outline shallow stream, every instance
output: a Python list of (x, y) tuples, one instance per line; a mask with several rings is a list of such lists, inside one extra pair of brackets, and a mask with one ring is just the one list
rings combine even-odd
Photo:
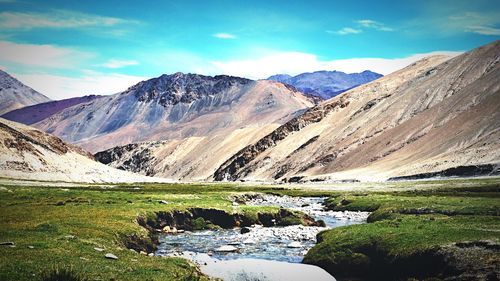
[[(193, 257), (192, 260), (196, 260), (195, 255), (199, 258), (200, 254), (207, 254), (213, 259), (223, 260), (242, 259), (262, 259), (296, 263), (300, 263), (307, 252), (316, 242), (316, 234), (326, 229), (366, 222), (368, 212), (346, 212), (325, 211), (322, 203), (327, 198), (321, 197), (297, 197), (264, 195), (246, 202), (247, 205), (264, 206), (275, 206), (302, 211), (317, 220), (323, 220), (327, 227), (318, 227), (297, 225), (282, 227), (264, 227), (257, 225), (250, 227), (250, 233), (240, 234), (241, 228), (187, 232), (176, 234), (161, 234), (159, 250), (155, 254), (165, 256), (174, 256)], [(234, 252), (223, 252), (216, 250), (223, 246), (231, 246), (239, 249)]]

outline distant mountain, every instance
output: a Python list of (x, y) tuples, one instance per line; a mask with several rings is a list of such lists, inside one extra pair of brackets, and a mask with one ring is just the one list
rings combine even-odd
[(95, 161), (92, 155), (75, 146), (65, 143), (57, 137), (47, 134), (25, 125), (0, 118), (0, 177), (27, 180), (59, 181), (70, 182), (141, 182), (164, 181), (163, 179), (153, 178), (143, 176), (115, 169)]
[(276, 81), (291, 85), (303, 92), (307, 94), (317, 96), (323, 99), (328, 99), (352, 88), (375, 80), (383, 76), (383, 75), (367, 70), (360, 73), (354, 73), (348, 74), (338, 71), (318, 71), (310, 73), (303, 73), (293, 77), (286, 74), (279, 74), (271, 76), (266, 80)]
[(0, 70), (0, 115), (16, 109), (31, 105), (50, 101), (50, 99), (36, 91), (25, 85), (5, 72)]
[(29, 125), (33, 124), (49, 117), (69, 107), (79, 104), (89, 102), (102, 97), (103, 96), (89, 95), (88, 96), (78, 97), (55, 101), (47, 102), (25, 107), (11, 111), (1, 116), (0, 117), (9, 120)]
[(217, 169), (213, 179), (224, 180), (296, 181), (300, 180), (327, 181), (355, 180), (370, 181), (427, 176), (462, 172), (469, 177), (475, 170), (479, 173), (492, 172), (500, 161), (500, 40), (450, 59), (444, 56), (427, 57), (405, 68), (362, 86), (353, 89), (320, 104), (291, 120), (237, 153)]
[(288, 81), (288, 80), (292, 78), (292, 76), (287, 74), (275, 74), (277, 75), (273, 75), (267, 78), (267, 80), (270, 80), (284, 83)]
[[(240, 149), (275, 129), (280, 125), (314, 105), (313, 100), (290, 86), (277, 82), (264, 80), (256, 81), (230, 76), (207, 76), (192, 74), (175, 73), (171, 75), (165, 75), (141, 82), (120, 93), (69, 107), (33, 125), (38, 128), (53, 134), (93, 152), (104, 150), (119, 146), (125, 149), (117, 148), (110, 165), (139, 172), (144, 174), (187, 179), (204, 179), (210, 176), (221, 163)], [(127, 154), (135, 159), (122, 163), (116, 158), (132, 148), (138, 148)], [(148, 148), (147, 152), (140, 152), (143, 147)]]

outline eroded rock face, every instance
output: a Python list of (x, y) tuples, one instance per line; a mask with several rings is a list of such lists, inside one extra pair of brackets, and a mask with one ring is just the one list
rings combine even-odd
[(235, 180), (240, 177), (245, 175), (242, 171), (246, 164), (250, 163), (254, 159), (262, 152), (276, 145), (276, 143), (281, 141), (291, 134), (291, 133), (299, 131), (310, 124), (320, 122), (328, 113), (337, 108), (343, 108), (347, 106), (349, 102), (340, 98), (339, 100), (328, 104), (320, 105), (308, 110), (303, 114), (293, 119), (281, 126), (270, 134), (259, 140), (256, 144), (248, 146), (229, 159), (221, 166), (217, 170), (214, 174), (214, 180), (218, 181), (227, 180)]
[[(259, 212), (256, 217), (247, 215), (242, 213), (237, 213), (231, 214), (225, 211), (216, 209), (195, 208), (191, 208), (185, 211), (158, 212), (153, 215), (146, 217), (140, 216), (137, 220), (140, 225), (148, 229), (152, 232), (163, 229), (167, 226), (173, 228), (190, 231), (209, 228), (213, 225), (226, 229), (236, 227), (248, 227), (255, 224), (266, 226), (280, 226), (295, 225), (299, 224), (309, 226), (325, 226), (321, 222), (317, 222), (311, 217), (302, 213), (285, 209), (281, 209), (277, 212)], [(200, 222), (199, 218), (203, 218), (203, 222)], [(199, 226), (203, 223), (202, 227)]]
[(460, 166), (447, 169), (441, 171), (404, 176), (389, 178), (388, 180), (396, 181), (399, 180), (413, 180), (430, 178), (441, 177), (468, 177), (489, 176), (493, 176), (500, 175), (500, 163), (496, 163), (494, 164), (476, 165)]
[(153, 169), (151, 163), (154, 159), (152, 155), (150, 149), (146, 148), (138, 151), (139, 144), (128, 144), (128, 145), (117, 147), (96, 153), (94, 156), (96, 160), (104, 164), (109, 164), (116, 161), (121, 159), (126, 153), (130, 153), (126, 160), (121, 163), (120, 165), (116, 165), (115, 168), (127, 171), (142, 173), (148, 176), (153, 176), (154, 174)]
[[(382, 249), (375, 243), (354, 249), (349, 253), (344, 255), (338, 254), (337, 258), (331, 259), (318, 257), (308, 253), (304, 259), (304, 263), (317, 265), (341, 278), (350, 279), (384, 280), (431, 279), (437, 278), (441, 280), (496, 280), (500, 273), (498, 252), (500, 248), (498, 242), (488, 241), (470, 241), (431, 248), (424, 251), (419, 251), (406, 255), (395, 256)], [(318, 236), (318, 243), (323, 243), (321, 233)]]

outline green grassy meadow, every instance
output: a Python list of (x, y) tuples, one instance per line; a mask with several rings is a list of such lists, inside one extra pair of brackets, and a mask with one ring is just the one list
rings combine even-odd
[[(328, 196), (327, 207), (336, 210), (373, 210), (369, 223), (333, 229), (319, 234), (322, 241), (306, 255), (306, 262), (320, 265), (338, 276), (338, 269), (352, 264), (366, 270), (370, 270), (370, 255), (363, 251), (376, 245), (376, 251), (392, 257), (407, 257), (434, 247), (454, 242), (484, 240), (500, 241), (500, 179), (491, 179), (467, 180), (389, 183), (384, 191), (350, 190), (303, 188), (299, 186), (259, 186), (228, 184), (142, 184), (66, 186), (53, 186), (49, 183), (18, 184), (0, 183), (0, 242), (13, 242), (15, 246), (0, 245), (0, 280), (42, 280), (43, 275), (55, 268), (69, 269), (87, 280), (208, 280), (191, 262), (178, 258), (150, 257), (124, 248), (121, 236), (135, 234), (147, 238), (148, 232), (136, 222), (137, 217), (161, 211), (182, 210), (193, 207), (212, 208), (248, 214), (278, 210), (274, 207), (232, 206), (230, 196), (244, 193), (257, 192), (296, 196)], [(103, 256), (108, 252), (118, 256), (117, 260), (107, 259)], [(491, 260), (500, 260), (498, 255), (492, 255)], [(104, 248), (103, 252), (95, 251), (95, 247)], [(168, 202), (162, 205), (161, 200)]]

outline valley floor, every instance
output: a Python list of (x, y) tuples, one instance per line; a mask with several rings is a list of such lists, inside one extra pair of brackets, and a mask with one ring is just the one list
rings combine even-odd
[(319, 233), (319, 242), (305, 257), (304, 262), (322, 267), (340, 280), (380, 278), (397, 280), (435, 278), (482, 279), (500, 279), (500, 178), (435, 180), (380, 183), (354, 183), (304, 186), (296, 185), (208, 184), (79, 184), (11, 181), (5, 178), (0, 181), (0, 280), (48, 280), (48, 275), (67, 270), (70, 275), (80, 276), (80, 280), (208, 280), (192, 263), (180, 258), (151, 256), (138, 253), (143, 248), (145, 253), (151, 252), (155, 242), (151, 231), (140, 225), (141, 218), (150, 218), (161, 212), (185, 211), (194, 208), (211, 208), (252, 218), (263, 212), (271, 213), (279, 211), (274, 207), (253, 206), (242, 204), (235, 206), (231, 203), (234, 196), (254, 192), (296, 196), (329, 196), (325, 206), (333, 210), (372, 211), (367, 223), (338, 228)]

